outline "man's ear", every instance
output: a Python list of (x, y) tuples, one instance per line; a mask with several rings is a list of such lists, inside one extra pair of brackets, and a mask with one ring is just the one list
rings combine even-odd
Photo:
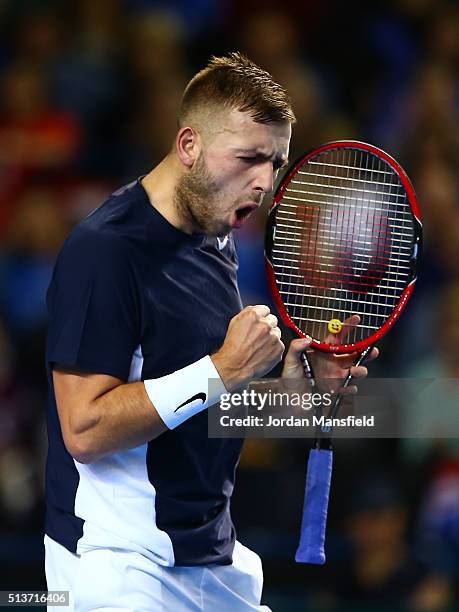
[(190, 127), (184, 127), (179, 130), (176, 139), (176, 148), (177, 154), (182, 164), (188, 168), (192, 167), (199, 156), (202, 143), (201, 138), (197, 131)]

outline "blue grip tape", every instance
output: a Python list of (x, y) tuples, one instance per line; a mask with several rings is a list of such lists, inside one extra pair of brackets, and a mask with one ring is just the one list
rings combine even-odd
[(324, 548), (328, 505), (332, 471), (333, 454), (331, 450), (325, 449), (311, 449), (309, 455), (303, 513), (299, 546), (294, 559), (300, 563), (325, 564), (325, 552)]

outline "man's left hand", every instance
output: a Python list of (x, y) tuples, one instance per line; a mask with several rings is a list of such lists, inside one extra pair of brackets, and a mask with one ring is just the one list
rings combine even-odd
[[(358, 357), (357, 352), (339, 355), (308, 349), (312, 339), (308, 337), (293, 340), (286, 355), (282, 372), (282, 378), (299, 378), (305, 376), (303, 366), (300, 359), (302, 353), (306, 351), (316, 379), (337, 379), (344, 380), (350, 372), (355, 380), (367, 377), (368, 371), (365, 366), (353, 366)], [(337, 335), (329, 334), (324, 341), (331, 344), (342, 344), (349, 333), (360, 321), (360, 316), (353, 315), (344, 322), (342, 331)], [(377, 358), (380, 352), (374, 347), (365, 360), (366, 363)], [(354, 393), (358, 390), (355, 385), (350, 385), (347, 389), (347, 393)]]

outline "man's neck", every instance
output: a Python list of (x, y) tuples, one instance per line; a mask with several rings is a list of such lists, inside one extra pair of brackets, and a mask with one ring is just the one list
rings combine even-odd
[(169, 154), (141, 180), (142, 185), (147, 193), (150, 202), (161, 215), (172, 225), (183, 232), (191, 234), (192, 230), (188, 221), (181, 216), (178, 211), (174, 201), (175, 186), (180, 175), (181, 169), (178, 161), (175, 155)]

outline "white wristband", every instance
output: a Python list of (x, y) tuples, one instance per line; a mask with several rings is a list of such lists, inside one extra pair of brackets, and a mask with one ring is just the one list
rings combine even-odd
[(161, 378), (145, 380), (144, 385), (148, 396), (162, 420), (169, 429), (173, 429), (191, 417), (219, 401), (221, 393), (227, 393), (224, 385), (209, 355), (183, 368)]

